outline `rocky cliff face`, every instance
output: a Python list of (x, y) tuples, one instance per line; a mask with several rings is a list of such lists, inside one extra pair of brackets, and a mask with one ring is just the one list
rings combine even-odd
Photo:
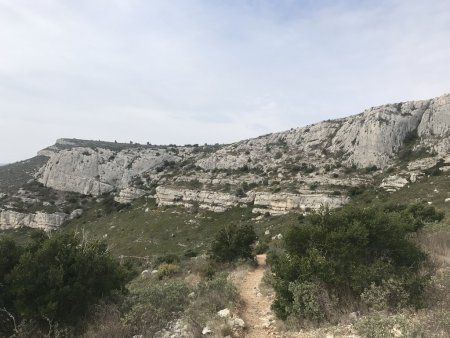
[(422, 144), (438, 154), (438, 155), (443, 156), (450, 154), (450, 95), (446, 95), (429, 101), (428, 107), (422, 117), (421, 122), (418, 127), (417, 130)]
[(253, 213), (269, 213), (273, 215), (285, 214), (290, 211), (303, 211), (318, 210), (323, 207), (336, 208), (348, 202), (348, 197), (334, 196), (325, 193), (305, 194), (274, 193), (262, 192), (250, 192), (245, 197), (240, 197), (226, 193), (220, 193), (212, 191), (206, 191), (183, 189), (178, 189), (162, 187), (156, 189), (157, 204), (161, 206), (170, 206), (177, 205), (187, 207), (192, 207), (196, 205), (200, 208), (218, 212), (224, 211), (232, 207), (240, 206), (244, 207), (249, 206), (253, 207)]
[(0, 230), (15, 229), (23, 227), (27, 227), (39, 229), (46, 231), (54, 230), (61, 226), (64, 221), (68, 218), (68, 215), (63, 213), (57, 213), (49, 214), (41, 212), (38, 212), (34, 214), (29, 214), (21, 213), (13, 211), (5, 210), (0, 210)]
[(53, 146), (40, 151), (40, 159), (46, 159), (35, 177), (47, 187), (57, 190), (96, 196), (111, 192), (118, 203), (129, 203), (145, 194), (156, 197), (159, 205), (182, 205), (188, 207), (194, 205), (215, 211), (222, 211), (233, 206), (252, 205), (256, 212), (284, 213), (290, 210), (314, 210), (322, 206), (337, 207), (348, 201), (347, 193), (357, 186), (378, 186), (389, 191), (397, 190), (423, 177), (429, 169), (438, 166), (440, 170), (450, 170), (450, 94), (433, 99), (386, 105), (371, 108), (357, 115), (263, 136), (227, 145), (203, 146), (194, 145), (180, 146), (158, 146), (61, 139)]
[(132, 178), (152, 169), (156, 168), (167, 162), (178, 162), (181, 158), (160, 150), (146, 149), (130, 149), (119, 151), (114, 151), (109, 149), (97, 148), (75, 147), (71, 149), (51, 152), (48, 150), (39, 154), (48, 154), (50, 157), (47, 163), (37, 174), (38, 180), (46, 186), (57, 190), (78, 192), (82, 194), (99, 195), (113, 190), (117, 188), (125, 188), (130, 185)]
[[(291, 158), (296, 157), (303, 161), (309, 162), (313, 161), (320, 164), (339, 164), (349, 166), (355, 165), (360, 168), (375, 166), (379, 168), (385, 168), (395, 163), (398, 159), (397, 155), (410, 137), (418, 135), (417, 146), (422, 147), (439, 156), (448, 153), (450, 143), (450, 94), (435, 99), (394, 104), (371, 108), (360, 114), (346, 118), (332, 121), (327, 121), (312, 125), (241, 142), (230, 145), (211, 155), (198, 160), (197, 164), (205, 169), (236, 169), (245, 165), (252, 167), (260, 165), (267, 167), (276, 167)], [(275, 155), (280, 151), (282, 152), (281, 157)]]

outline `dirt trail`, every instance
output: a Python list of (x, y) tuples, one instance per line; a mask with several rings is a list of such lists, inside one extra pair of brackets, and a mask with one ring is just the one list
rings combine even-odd
[(247, 326), (246, 338), (257, 338), (273, 336), (277, 335), (274, 325), (274, 317), (270, 309), (272, 301), (269, 297), (261, 294), (259, 288), (260, 283), (264, 274), (266, 263), (266, 255), (258, 255), (257, 257), (258, 267), (253, 271), (247, 273), (240, 286), (240, 292), (241, 298), (244, 302), (244, 307), (241, 314)]

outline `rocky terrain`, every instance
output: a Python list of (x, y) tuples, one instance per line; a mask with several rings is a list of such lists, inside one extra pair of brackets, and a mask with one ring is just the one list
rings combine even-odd
[[(78, 206), (69, 204), (66, 200), (83, 198), (100, 199), (111, 194), (117, 203), (126, 204), (144, 196), (155, 198), (159, 206), (179, 205), (192, 208), (200, 208), (221, 212), (236, 206), (251, 207), (254, 213), (279, 215), (290, 211), (306, 212), (327, 206), (333, 208), (343, 204), (366, 187), (379, 187), (388, 191), (394, 191), (417, 181), (435, 171), (450, 171), (450, 94), (432, 99), (385, 105), (368, 109), (360, 114), (341, 119), (328, 121), (225, 145), (208, 145), (162, 146), (68, 139), (57, 140), (56, 144), (40, 151), (37, 157), (26, 161), (4, 166), (0, 170), (0, 228), (36, 227), (48, 230), (59, 227)], [(31, 190), (25, 186), (39, 182), (39, 189)]]

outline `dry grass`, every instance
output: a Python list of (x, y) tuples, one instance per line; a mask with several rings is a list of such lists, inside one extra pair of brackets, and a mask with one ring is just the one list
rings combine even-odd
[(131, 327), (125, 324), (121, 319), (121, 314), (115, 305), (106, 305), (99, 308), (95, 315), (95, 319), (91, 321), (83, 337), (86, 338), (118, 338), (129, 337), (133, 335)]
[(439, 268), (444, 268), (450, 266), (450, 230), (444, 229), (424, 229), (418, 233), (418, 241), (422, 249), (428, 253), (432, 262)]

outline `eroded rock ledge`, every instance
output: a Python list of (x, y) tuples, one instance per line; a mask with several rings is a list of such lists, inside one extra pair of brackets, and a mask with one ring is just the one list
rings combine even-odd
[(253, 205), (253, 212), (269, 213), (273, 215), (285, 214), (290, 211), (304, 211), (317, 210), (323, 207), (335, 208), (341, 206), (349, 201), (349, 198), (345, 196), (335, 196), (324, 193), (304, 194), (277, 193), (261, 192), (249, 192), (246, 197), (239, 197), (232, 194), (201, 190), (179, 189), (159, 186), (156, 190), (157, 205), (162, 206), (177, 206), (192, 207), (197, 206), (200, 208), (218, 212), (222, 212), (232, 207), (241, 206)]
[(0, 210), (0, 230), (15, 229), (24, 227), (28, 227), (37, 229), (41, 229), (45, 231), (53, 230), (59, 228), (66, 219), (68, 219), (69, 215), (62, 213), (56, 213), (50, 214), (41, 212), (37, 212), (33, 214), (27, 214), (14, 211), (6, 210)]

